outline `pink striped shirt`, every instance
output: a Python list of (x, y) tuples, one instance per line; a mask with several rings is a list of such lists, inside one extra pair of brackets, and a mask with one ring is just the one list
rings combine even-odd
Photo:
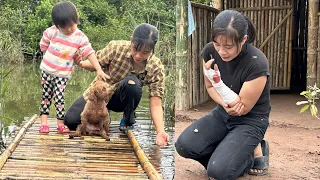
[(40, 47), (41, 51), (46, 51), (39, 67), (47, 73), (59, 77), (70, 78), (72, 73), (73, 67), (74, 57), (78, 50), (81, 52), (82, 57), (86, 57), (90, 54), (95, 52), (92, 48), (87, 36), (81, 31), (78, 28), (72, 35), (65, 35), (55, 26), (51, 26), (44, 31), (40, 43)]

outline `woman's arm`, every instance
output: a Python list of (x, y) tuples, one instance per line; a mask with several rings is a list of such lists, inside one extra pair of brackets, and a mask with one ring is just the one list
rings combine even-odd
[(162, 146), (167, 145), (167, 144), (169, 140), (170, 139), (168, 134), (165, 132), (164, 125), (163, 115), (162, 102), (161, 98), (156, 96), (152, 96), (154, 97), (150, 97), (150, 107), (151, 117), (155, 126), (156, 130), (156, 144), (160, 146)]
[(163, 115), (162, 102), (162, 101), (160, 97), (156, 97), (150, 97), (150, 107), (151, 117), (154, 123), (156, 130), (157, 133), (166, 131), (164, 129)]
[(207, 91), (209, 95), (212, 99), (213, 100), (218, 104), (219, 104), (224, 107), (226, 107), (229, 105), (225, 103), (221, 97), (214, 88), (211, 83), (206, 76), (204, 76), (205, 84)]
[[(209, 80), (207, 75), (204, 72), (204, 79), (206, 88), (209, 95), (214, 101), (224, 107), (232, 107), (240, 101), (240, 99), (237, 95), (237, 98), (232, 102), (228, 104), (225, 102), (221, 96), (213, 86), (213, 84), (211, 84), (215, 81), (211, 80), (211, 81)], [(207, 70), (209, 70), (213, 61), (209, 61), (206, 63), (203, 59), (203, 68)], [(221, 80), (220, 76), (219, 79), (220, 80)], [(214, 76), (210, 77), (213, 78), (213, 77)]]
[(242, 114), (246, 114), (251, 111), (251, 110), (254, 106), (260, 97), (265, 87), (267, 80), (267, 76), (261, 76), (257, 78), (250, 81), (245, 82), (242, 87), (239, 94), (241, 101), (242, 104), (244, 104), (244, 110)]
[[(223, 106), (230, 115), (238, 116), (246, 114), (251, 111), (251, 110), (258, 100), (261, 95), (264, 88), (266, 84), (267, 78), (267, 76), (261, 76), (259, 77), (254, 79), (250, 81), (245, 82), (242, 87), (240, 91), (239, 95), (232, 93), (237, 96), (236, 99), (227, 105)], [(205, 76), (205, 82), (207, 90), (211, 98), (219, 104), (221, 105), (225, 102), (221, 96), (213, 86), (213, 84), (215, 80), (210, 81), (206, 75)], [(203, 60), (204, 67), (208, 70), (211, 67), (212, 61), (208, 61), (206, 64)], [(231, 91), (230, 90), (227, 86), (223, 87), (229, 91)], [(218, 71), (218, 68), (216, 67)]]

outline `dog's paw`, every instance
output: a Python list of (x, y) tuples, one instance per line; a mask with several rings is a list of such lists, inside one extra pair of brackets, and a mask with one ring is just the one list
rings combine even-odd
[(73, 134), (69, 134), (69, 139), (73, 139), (74, 137), (74, 135)]

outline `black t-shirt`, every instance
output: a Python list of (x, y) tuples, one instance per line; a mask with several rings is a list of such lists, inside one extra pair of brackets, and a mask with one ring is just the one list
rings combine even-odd
[[(264, 89), (260, 97), (257, 102), (252, 109), (248, 114), (268, 115), (271, 109), (270, 100), (270, 77), (268, 61), (265, 55), (258, 49), (250, 44), (245, 43), (243, 46), (241, 51), (237, 57), (230, 61), (226, 62), (222, 60), (218, 53), (215, 49), (212, 42), (206, 44), (202, 51), (202, 56), (205, 62), (211, 59), (211, 55), (215, 62), (218, 66), (221, 76), (221, 78), (226, 85), (236, 93), (239, 94), (239, 93), (244, 82), (253, 80), (261, 76), (267, 76), (267, 81)], [(213, 69), (213, 63), (212, 66)]]

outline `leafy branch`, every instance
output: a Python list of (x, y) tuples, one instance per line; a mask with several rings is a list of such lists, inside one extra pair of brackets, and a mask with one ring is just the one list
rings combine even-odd
[(305, 105), (300, 109), (300, 113), (307, 111), (309, 109), (310, 109), (311, 115), (317, 117), (315, 118), (320, 119), (320, 117), (318, 115), (318, 110), (316, 106), (316, 100), (319, 99), (320, 89), (316, 85), (312, 86), (308, 86), (307, 89), (309, 90), (303, 91), (299, 94), (303, 96), (307, 99), (303, 101), (299, 101), (295, 104), (298, 105)]

